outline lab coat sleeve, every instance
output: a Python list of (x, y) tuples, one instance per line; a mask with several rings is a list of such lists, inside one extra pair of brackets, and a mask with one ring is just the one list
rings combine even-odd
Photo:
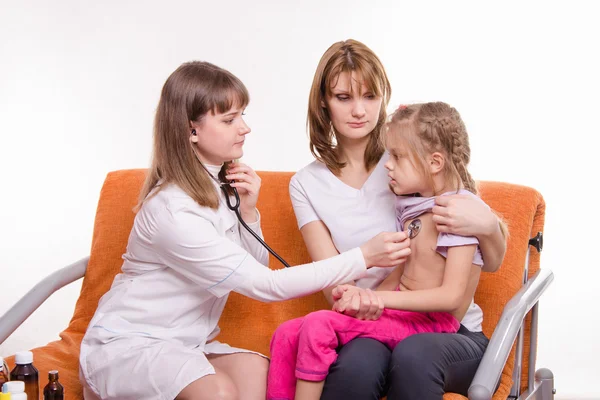
[[(249, 232), (241, 224), (238, 224), (241, 241), (243, 246), (257, 261), (263, 265), (268, 266), (269, 260), (269, 254), (265, 247)], [(260, 238), (264, 239), (261, 228), (261, 219), (260, 212), (256, 210), (258, 216), (257, 221), (246, 225), (253, 230)]]
[(165, 265), (198, 284), (200, 290), (207, 290), (217, 297), (221, 297), (234, 290), (249, 297), (264, 301), (284, 300), (309, 294), (333, 285), (362, 277), (367, 270), (361, 250), (357, 248), (330, 259), (283, 270), (272, 270), (261, 264), (244, 249), (227, 238), (219, 235), (211, 222), (195, 211), (182, 209), (172, 212), (167, 209), (157, 219), (157, 230), (152, 245), (158, 257)]
[(265, 302), (284, 300), (300, 297), (320, 291), (333, 285), (340, 284), (363, 277), (366, 272), (366, 267), (362, 251), (358, 247), (331, 258), (307, 264), (276, 270), (271, 270), (264, 267), (258, 268), (250, 263), (246, 269), (247, 277), (234, 291), (251, 298)]

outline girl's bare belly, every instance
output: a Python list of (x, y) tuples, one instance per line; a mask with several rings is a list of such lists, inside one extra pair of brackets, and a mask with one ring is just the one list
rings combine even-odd
[[(411, 255), (405, 263), (403, 272), (398, 283), (400, 290), (422, 290), (436, 288), (442, 286), (445, 268), (445, 258), (436, 252), (438, 236), (438, 232), (432, 219), (433, 213), (425, 213), (418, 217), (421, 221), (421, 229), (417, 236), (410, 240)], [(476, 265), (472, 265), (469, 283), (462, 300), (461, 305), (453, 314), (459, 321), (463, 318), (473, 298), (479, 279), (481, 268)], [(404, 230), (406, 231), (412, 220), (405, 222)]]

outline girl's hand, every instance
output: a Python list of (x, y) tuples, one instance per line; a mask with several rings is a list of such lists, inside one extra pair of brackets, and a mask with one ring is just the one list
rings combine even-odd
[(410, 240), (405, 232), (382, 232), (368, 241), (360, 247), (364, 257), (367, 268), (375, 266), (382, 267), (395, 267), (404, 262), (411, 252), (410, 247)]
[(335, 301), (332, 310), (362, 320), (377, 320), (381, 315), (384, 308), (383, 299), (373, 291), (369, 289), (363, 289), (350, 285), (341, 285), (333, 289), (332, 295)]
[(261, 179), (252, 168), (242, 163), (230, 163), (228, 171), (227, 169), (225, 178), (233, 182), (230, 186), (237, 188), (240, 198), (240, 212), (244, 220), (248, 222), (247, 218), (255, 222), (257, 217), (255, 209), (261, 185)]
[(498, 230), (498, 219), (488, 205), (473, 196), (458, 194), (453, 195), (439, 196), (435, 198), (436, 207), (435, 205), (432, 210), (433, 214), (433, 219), (439, 232), (448, 233), (464, 236), (484, 237), (492, 234)]

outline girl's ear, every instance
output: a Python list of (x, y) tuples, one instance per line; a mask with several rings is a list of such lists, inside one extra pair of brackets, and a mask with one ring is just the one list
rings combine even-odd
[(442, 171), (443, 171), (445, 163), (445, 157), (439, 152), (434, 152), (428, 157), (428, 161), (431, 175), (434, 175)]

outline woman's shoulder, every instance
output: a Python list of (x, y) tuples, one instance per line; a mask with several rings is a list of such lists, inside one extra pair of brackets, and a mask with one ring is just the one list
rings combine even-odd
[(328, 180), (331, 173), (325, 164), (317, 160), (315, 160), (296, 172), (292, 177), (290, 181), (290, 190), (294, 189), (299, 190), (303, 188), (319, 186), (324, 182)]
[(201, 206), (188, 195), (185, 191), (175, 184), (169, 183), (161, 187), (159, 191), (145, 202), (140, 211), (152, 214), (169, 214), (173, 216), (184, 213), (189, 216), (196, 216), (211, 219), (216, 213), (216, 211), (208, 207)]
[(312, 179), (315, 177), (321, 177), (325, 174), (330, 172), (325, 164), (318, 160), (315, 160), (299, 170), (293, 175), (292, 180), (296, 181), (301, 182)]

